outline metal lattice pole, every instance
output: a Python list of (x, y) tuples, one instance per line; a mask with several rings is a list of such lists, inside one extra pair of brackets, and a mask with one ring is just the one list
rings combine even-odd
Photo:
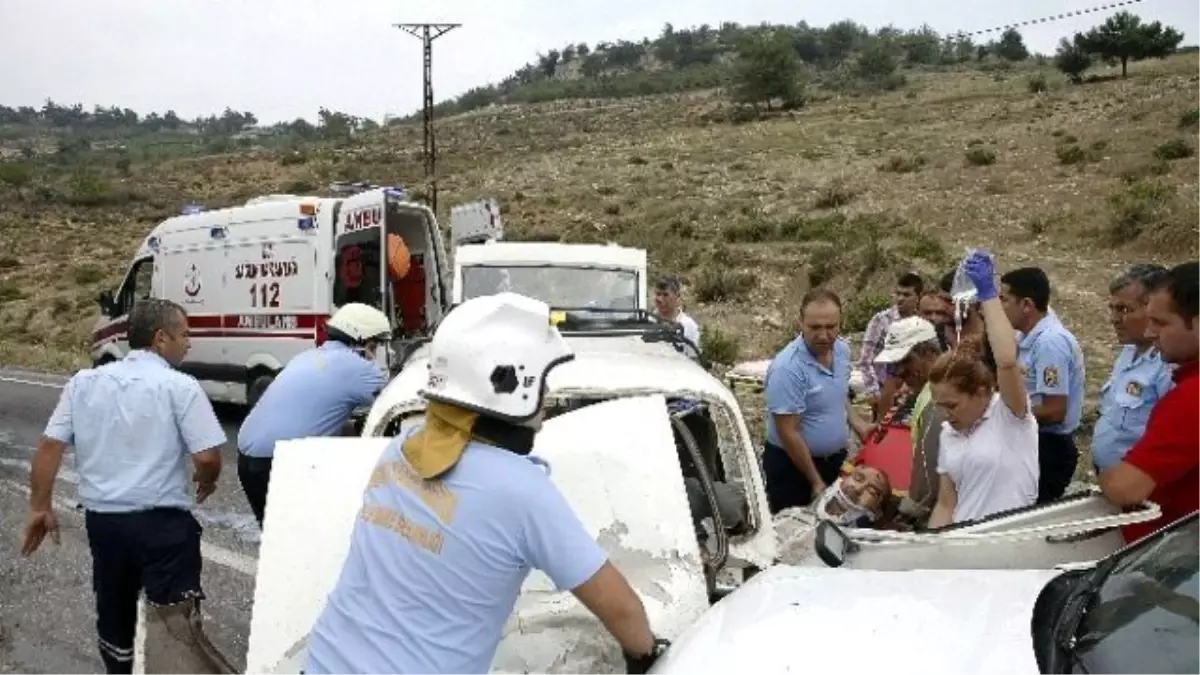
[(457, 23), (401, 23), (394, 26), (422, 40), (423, 48), (423, 152), (424, 175), (430, 192), (431, 207), (436, 214), (437, 207), (436, 143), (433, 125), (432, 56), (432, 41), (450, 31), (462, 25)]

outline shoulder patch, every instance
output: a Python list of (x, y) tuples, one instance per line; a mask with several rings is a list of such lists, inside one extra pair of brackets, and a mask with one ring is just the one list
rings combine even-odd
[(1126, 393), (1131, 396), (1140, 398), (1143, 390), (1142, 384), (1136, 381), (1129, 381), (1125, 388)]
[(1043, 383), (1048, 387), (1056, 387), (1059, 383), (1059, 373), (1056, 366), (1049, 366), (1043, 369)]

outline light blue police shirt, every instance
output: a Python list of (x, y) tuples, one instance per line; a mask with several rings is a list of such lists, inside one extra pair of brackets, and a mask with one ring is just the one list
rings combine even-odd
[(1099, 418), (1096, 423), (1091, 447), (1094, 464), (1102, 470), (1122, 460), (1126, 452), (1143, 434), (1151, 410), (1159, 399), (1170, 389), (1173, 383), (1170, 369), (1157, 349), (1152, 347), (1138, 354), (1135, 345), (1125, 345), (1116, 359), (1110, 377), (1102, 388), (1099, 409)]
[(422, 482), (404, 458), (397, 438), (384, 450), (369, 482), (340, 577), (308, 639), (305, 673), (487, 673), (524, 581), (533, 567), (544, 571), (559, 590), (574, 589), (595, 575), (608, 556), (590, 535), (539, 464), (501, 448), (470, 442), (459, 462), (444, 479)]
[(851, 364), (850, 346), (843, 338), (838, 338), (833, 347), (833, 365), (832, 370), (819, 363), (800, 335), (787, 345), (772, 361), (767, 370), (764, 385), (766, 412), (766, 440), (773, 445), (784, 447), (774, 420), (775, 414), (800, 415), (800, 432), (813, 457), (829, 456), (847, 447), (848, 433), (848, 417), (847, 410)]
[(105, 513), (123, 513), (162, 507), (189, 509), (194, 503), (187, 468), (189, 455), (223, 445), (227, 438), (202, 388), (194, 378), (178, 371), (152, 351), (133, 350), (122, 360), (76, 373), (65, 386), (44, 432), (46, 436), (74, 447), (79, 478), (79, 499), (87, 510)]
[(238, 447), (240, 452), (250, 457), (272, 458), (276, 441), (301, 438), (330, 436), (337, 433), (355, 409), (371, 402), (386, 383), (385, 375), (377, 366), (343, 343), (331, 341), (293, 357), (265, 391), (244, 421), (238, 435)]
[(1045, 396), (1067, 396), (1067, 411), (1063, 422), (1051, 424), (1039, 424), (1039, 430), (1056, 434), (1071, 434), (1079, 427), (1084, 399), (1085, 376), (1083, 355), (1077, 340), (1063, 325), (1055, 314), (1047, 313), (1029, 333), (1020, 335), (1018, 342), (1018, 361), (1024, 375), (1025, 384), (1033, 405), (1039, 405)]

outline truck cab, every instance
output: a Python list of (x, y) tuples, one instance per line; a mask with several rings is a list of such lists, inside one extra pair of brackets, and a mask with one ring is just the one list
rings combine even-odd
[(451, 214), (451, 226), (454, 248), (452, 305), (475, 297), (506, 291), (519, 293), (540, 299), (560, 310), (627, 310), (631, 313), (646, 312), (648, 299), (647, 258), (645, 250), (624, 247), (613, 244), (603, 245), (536, 242), (505, 242), (503, 224), (494, 201), (454, 207)]

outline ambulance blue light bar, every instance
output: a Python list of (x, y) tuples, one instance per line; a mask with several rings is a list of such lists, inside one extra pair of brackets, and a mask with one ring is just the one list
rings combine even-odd
[(206, 209), (202, 204), (194, 203), (189, 203), (182, 208), (181, 213), (183, 215), (191, 215), (202, 212)]

